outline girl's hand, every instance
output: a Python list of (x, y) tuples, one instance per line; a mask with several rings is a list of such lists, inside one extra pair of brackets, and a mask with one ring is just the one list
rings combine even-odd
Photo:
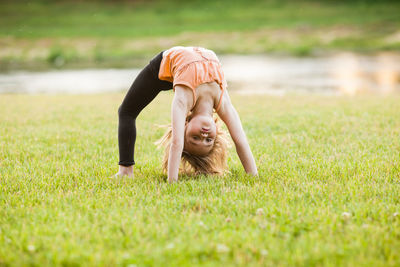
[(171, 184), (175, 183), (179, 180), (177, 179), (176, 179), (168, 178), (168, 183)]
[(132, 178), (134, 177), (133, 172), (133, 165), (131, 166), (127, 166), (129, 167), (125, 166), (119, 165), (119, 170), (117, 174), (115, 174), (115, 178), (119, 178), (124, 176), (128, 176), (128, 177)]

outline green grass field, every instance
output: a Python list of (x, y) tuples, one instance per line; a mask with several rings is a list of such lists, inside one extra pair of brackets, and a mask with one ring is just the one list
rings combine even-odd
[(230, 173), (224, 177), (181, 177), (178, 183), (169, 186), (161, 169), (162, 152), (153, 144), (164, 132), (155, 125), (168, 123), (172, 93), (164, 93), (139, 116), (135, 179), (110, 179), (117, 170), (117, 109), (122, 99), (122, 94), (89, 95), (85, 96), (1, 95), (0, 103), (0, 266), (198, 266), (400, 266), (400, 115), (399, 96), (385, 97), (360, 96), (352, 97), (295, 96), (280, 97), (231, 95), (240, 114), (259, 168), (259, 178), (246, 176), (233, 149), (229, 158)]
[(134, 60), (145, 58), (174, 45), (194, 45), (207, 47), (219, 53), (279, 53), (303, 55), (340, 50), (348, 50), (360, 52), (370, 52), (400, 49), (400, 3), (396, 1), (367, 1), (259, 0), (179, 1), (76, 1), (72, 0), (58, 1), (32, 0), (28, 1), (0, 1), (0, 68), (17, 68), (31, 64), (46, 63), (65, 66), (87, 65), (94, 66), (132, 66)]

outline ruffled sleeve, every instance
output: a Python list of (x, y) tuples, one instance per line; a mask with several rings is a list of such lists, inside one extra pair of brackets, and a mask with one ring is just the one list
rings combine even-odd
[(161, 62), (158, 76), (160, 80), (164, 80), (166, 81), (173, 82), (173, 78), (171, 70), (171, 60), (170, 53), (166, 53), (168, 52), (166, 50), (163, 55), (163, 58)]

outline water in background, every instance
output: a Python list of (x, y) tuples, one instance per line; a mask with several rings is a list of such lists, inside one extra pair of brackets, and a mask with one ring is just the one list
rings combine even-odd
[[(241, 94), (260, 94), (283, 95), (290, 93), (312, 93), (330, 95), (351, 95), (368, 93), (385, 95), (395, 93), (400, 93), (400, 53), (383, 53), (372, 56), (365, 56), (349, 53), (339, 53), (334, 55), (315, 57), (301, 57), (303, 58), (248, 55), (228, 55), (220, 57), (229, 86), (229, 91)], [(26, 72), (20, 71), (0, 74), (0, 93), (27, 93), (31, 94), (42, 93), (54, 94), (59, 93), (81, 94), (126, 91), (140, 70), (136, 69), (89, 69), (85, 70), (65, 70), (41, 72)]]

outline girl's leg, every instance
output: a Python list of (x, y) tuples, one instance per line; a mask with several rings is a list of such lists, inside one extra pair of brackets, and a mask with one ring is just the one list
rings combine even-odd
[(140, 112), (157, 96), (160, 91), (172, 89), (173, 85), (169, 82), (158, 80), (158, 74), (160, 65), (162, 58), (162, 53), (161, 53), (153, 59), (139, 74), (133, 83), (118, 110), (119, 116), (118, 136), (119, 150), (119, 165), (126, 166), (130, 166), (135, 164), (134, 157), (134, 149), (136, 137), (136, 124), (135, 126), (136, 119)]

